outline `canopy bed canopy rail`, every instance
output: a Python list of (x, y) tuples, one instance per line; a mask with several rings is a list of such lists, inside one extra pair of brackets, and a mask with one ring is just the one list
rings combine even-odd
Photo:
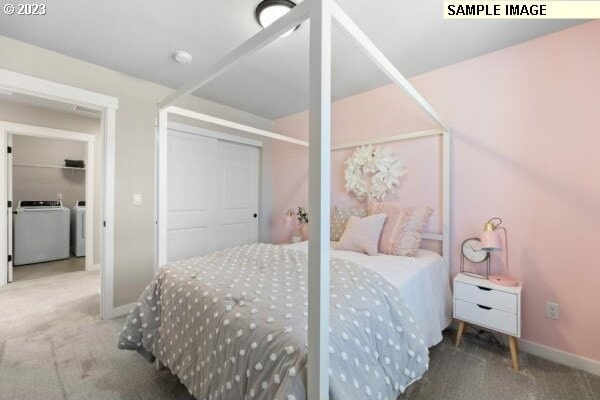
[[(333, 0), (304, 0), (290, 11), (215, 63), (194, 83), (184, 86), (159, 103), (158, 122), (158, 153), (159, 163), (157, 192), (158, 200), (158, 261), (161, 266), (166, 262), (166, 227), (167, 173), (166, 169), (168, 113), (182, 114), (182, 109), (171, 107), (179, 98), (194, 92), (223, 73), (236, 63), (264, 47), (305, 20), (310, 19), (309, 108), (310, 115), (309, 132), (309, 206), (314, 217), (310, 227), (308, 267), (309, 313), (308, 322), (308, 383), (307, 398), (311, 400), (325, 400), (329, 398), (329, 355), (328, 351), (329, 329), (329, 238), (330, 224), (329, 217), (330, 203), (331, 119), (331, 25), (334, 20), (361, 49), (388, 77), (414, 100), (432, 120), (443, 129), (443, 124), (435, 111), (423, 97)], [(444, 203), (443, 208), (444, 218), (443, 249), (447, 264), (449, 253), (449, 199), (450, 135), (444, 130), (443, 137), (444, 145), (443, 158)], [(280, 135), (244, 126), (215, 118), (212, 122), (218, 125), (232, 127), (252, 133), (290, 142), (289, 138), (284, 140)], [(206, 115), (186, 111), (185, 116), (206, 121)]]
[(171, 106), (166, 109), (168, 113), (206, 122), (215, 125), (261, 136), (300, 145), (308, 148), (308, 142), (272, 132), (227, 120), (220, 118), (174, 106)]
[(418, 131), (382, 137), (351, 142), (342, 144), (334, 145), (331, 147), (333, 151), (352, 148), (359, 147), (365, 145), (371, 145), (394, 142), (399, 141), (418, 138), (433, 136), (443, 135), (444, 131), (440, 129), (431, 129), (429, 130)]

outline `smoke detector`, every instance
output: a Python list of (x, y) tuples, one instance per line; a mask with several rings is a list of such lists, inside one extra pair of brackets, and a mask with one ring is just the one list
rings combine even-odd
[(174, 53), (173, 57), (176, 62), (183, 65), (187, 65), (191, 64), (193, 59), (192, 55), (188, 52), (183, 50), (178, 50)]

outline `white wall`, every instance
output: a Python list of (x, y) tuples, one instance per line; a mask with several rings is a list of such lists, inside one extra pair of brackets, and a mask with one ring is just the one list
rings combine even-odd
[[(154, 260), (154, 231), (155, 227), (154, 208), (155, 128), (154, 124), (157, 113), (157, 102), (171, 93), (171, 89), (21, 42), (0, 35), (0, 54), (11, 56), (0, 57), (0, 68), (34, 76), (114, 96), (119, 99), (119, 109), (116, 116), (116, 173), (115, 196), (115, 241), (114, 302), (115, 306), (127, 304), (135, 301), (152, 277)], [(177, 105), (264, 129), (271, 129), (271, 121), (236, 109), (195, 97), (189, 96)], [(143, 195), (143, 205), (134, 207), (131, 200), (135, 192)], [(270, 210), (262, 213), (265, 217), (270, 215)], [(271, 236), (263, 236), (263, 240), (269, 240)], [(265, 179), (270, 182), (270, 176)]]
[(78, 200), (85, 200), (85, 169), (67, 169), (38, 167), (39, 165), (50, 166), (64, 166), (64, 159), (85, 160), (86, 144), (82, 142), (41, 138), (17, 135), (13, 135), (12, 139), (13, 169), (13, 200), (16, 206), (21, 200), (57, 200), (60, 194), (65, 206), (70, 207)]
[[(100, 121), (99, 119), (27, 104), (20, 103), (4, 100), (0, 100), (0, 120), (73, 131), (94, 134), (96, 135), (96, 153), (95, 160), (102, 160), (102, 135), (99, 134), (100, 130)], [(95, 227), (94, 236), (94, 264), (99, 264), (101, 260), (102, 212), (102, 206), (96, 206), (94, 214), (94, 223)], [(95, 168), (94, 184), (94, 196), (95, 204), (101, 205), (103, 196), (103, 181), (102, 168)], [(50, 159), (46, 160), (53, 163), (61, 161), (56, 159)], [(14, 136), (13, 138), (18, 143), (20, 136)], [(19, 150), (19, 154), (14, 157), (20, 157), (24, 154)], [(15, 168), (17, 175), (21, 169)], [(26, 159), (30, 159), (30, 155), (25, 155)], [(52, 198), (56, 198), (56, 192)], [(66, 203), (67, 207), (72, 205)]]

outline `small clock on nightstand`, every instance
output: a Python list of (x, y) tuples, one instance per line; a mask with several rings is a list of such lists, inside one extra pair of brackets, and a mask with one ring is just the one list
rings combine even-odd
[(459, 323), (456, 340), (456, 346), (459, 346), (466, 324), (471, 324), (499, 332), (508, 335), (513, 368), (519, 370), (517, 340), (521, 335), (521, 295), (522, 289), (521, 285), (511, 287), (499, 285), (490, 281), (459, 273), (454, 279), (454, 317)]
[[(482, 250), (481, 242), (479, 238), (474, 237), (464, 240), (461, 246), (461, 255), (460, 272), (469, 275), (481, 278), (487, 279), (489, 275), (490, 256), (488, 251)], [(486, 275), (468, 271), (465, 270), (465, 260), (469, 261), (472, 263), (478, 264), (483, 262), (487, 262), (486, 269)]]

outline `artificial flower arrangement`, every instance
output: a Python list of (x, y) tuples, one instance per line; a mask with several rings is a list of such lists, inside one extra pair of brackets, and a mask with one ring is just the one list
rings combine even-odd
[(302, 224), (306, 224), (309, 222), (307, 209), (304, 207), (300, 207), (300, 205), (297, 209), (296, 214), (297, 219), (299, 224), (302, 225)]
[(308, 238), (308, 224), (309, 220), (307, 208), (298, 206), (295, 213), (293, 209), (289, 209), (287, 213), (287, 217), (289, 222), (287, 226), (292, 226), (292, 220), (293, 216), (297, 217), (296, 218), (296, 223), (293, 224), (295, 227), (294, 233), (292, 234), (291, 241), (294, 243), (309, 239)]
[(393, 193), (395, 189), (400, 183), (400, 178), (406, 175), (406, 168), (398, 158), (393, 153), (389, 147), (383, 147), (375, 148), (371, 145), (358, 147), (351, 156), (345, 160), (345, 176), (346, 182), (345, 187), (348, 192), (354, 193), (359, 201), (369, 200), (382, 201), (388, 193)]

